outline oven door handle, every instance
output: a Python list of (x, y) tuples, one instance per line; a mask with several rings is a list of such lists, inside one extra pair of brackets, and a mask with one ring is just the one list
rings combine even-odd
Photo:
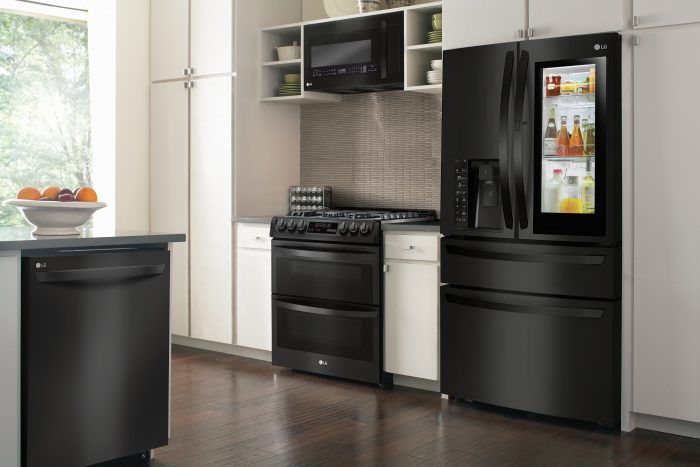
[[(323, 261), (337, 261), (345, 263), (374, 264), (374, 262), (378, 263), (377, 251), (351, 251), (347, 250), (343, 251), (323, 251), (297, 246), (276, 246), (276, 255), (279, 257), (289, 257)], [(370, 260), (374, 255), (374, 261)]]
[(341, 310), (334, 308), (329, 308), (307, 305), (277, 299), (277, 301), (282, 304), (287, 309), (304, 313), (319, 315), (334, 317), (369, 319), (374, 319), (378, 317), (378, 311), (375, 309), (365, 311), (351, 310)]

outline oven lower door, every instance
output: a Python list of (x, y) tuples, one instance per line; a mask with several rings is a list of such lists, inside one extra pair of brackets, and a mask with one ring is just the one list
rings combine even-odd
[(376, 306), (369, 306), (272, 295), (272, 320), (273, 334), (272, 363), (279, 366), (371, 383), (381, 384), (383, 376), (381, 372), (381, 331), (380, 308)]

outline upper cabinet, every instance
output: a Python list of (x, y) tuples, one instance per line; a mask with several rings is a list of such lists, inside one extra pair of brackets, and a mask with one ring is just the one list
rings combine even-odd
[(158, 81), (206, 75), (231, 73), (233, 69), (233, 0), (151, 0), (151, 81)]
[(700, 2), (697, 0), (633, 0), (633, 14), (635, 28), (643, 28), (699, 22), (700, 22)]
[(526, 31), (526, 15), (527, 11), (526, 0), (500, 0), (496, 1), (484, 0), (444, 0), (443, 5), (443, 50), (487, 44), (510, 42), (523, 39)]
[[(443, 0), (444, 19), (444, 31), (443, 35), (444, 49), (450, 49), (517, 41), (527, 38), (534, 39), (606, 32), (622, 30), (623, 24), (623, 14), (622, 0), (592, 0), (576, 3), (574, 7), (562, 4), (560, 0), (514, 0)], [(645, 0), (651, 4), (656, 0)]]
[(189, 66), (189, 0), (151, 0), (151, 11), (150, 15), (151, 27), (151, 81), (180, 78), (185, 77)]
[(190, 14), (191, 22), (191, 56), (190, 63), (193, 75), (207, 75), (233, 72), (233, 0), (191, 0)]
[[(529, 37), (535, 39), (607, 32), (620, 31), (623, 27), (623, 11), (622, 0), (587, 0), (583, 2), (575, 2), (562, 9), (562, 0), (529, 0)], [(656, 0), (647, 0), (655, 2), (660, 3)]]

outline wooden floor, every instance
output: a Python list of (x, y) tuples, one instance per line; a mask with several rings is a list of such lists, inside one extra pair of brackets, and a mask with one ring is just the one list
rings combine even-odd
[(681, 466), (700, 465), (700, 440), (640, 430), (627, 434), (482, 406), (443, 400), (438, 394), (403, 388), (385, 389), (291, 371), (264, 362), (175, 346), (173, 353), (172, 437), (169, 446), (156, 450), (153, 466), (216, 466), (355, 465), (408, 466), (459, 465), (492, 466), (621, 466)]

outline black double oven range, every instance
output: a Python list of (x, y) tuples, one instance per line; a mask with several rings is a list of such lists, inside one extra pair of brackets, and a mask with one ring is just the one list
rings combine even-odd
[(336, 210), (321, 212), (296, 212), (289, 216), (273, 218), (271, 225), (272, 247), (272, 360), (274, 365), (385, 386), (392, 384), (392, 375), (383, 372), (383, 290), (382, 267), (382, 224), (435, 220), (435, 211)]

